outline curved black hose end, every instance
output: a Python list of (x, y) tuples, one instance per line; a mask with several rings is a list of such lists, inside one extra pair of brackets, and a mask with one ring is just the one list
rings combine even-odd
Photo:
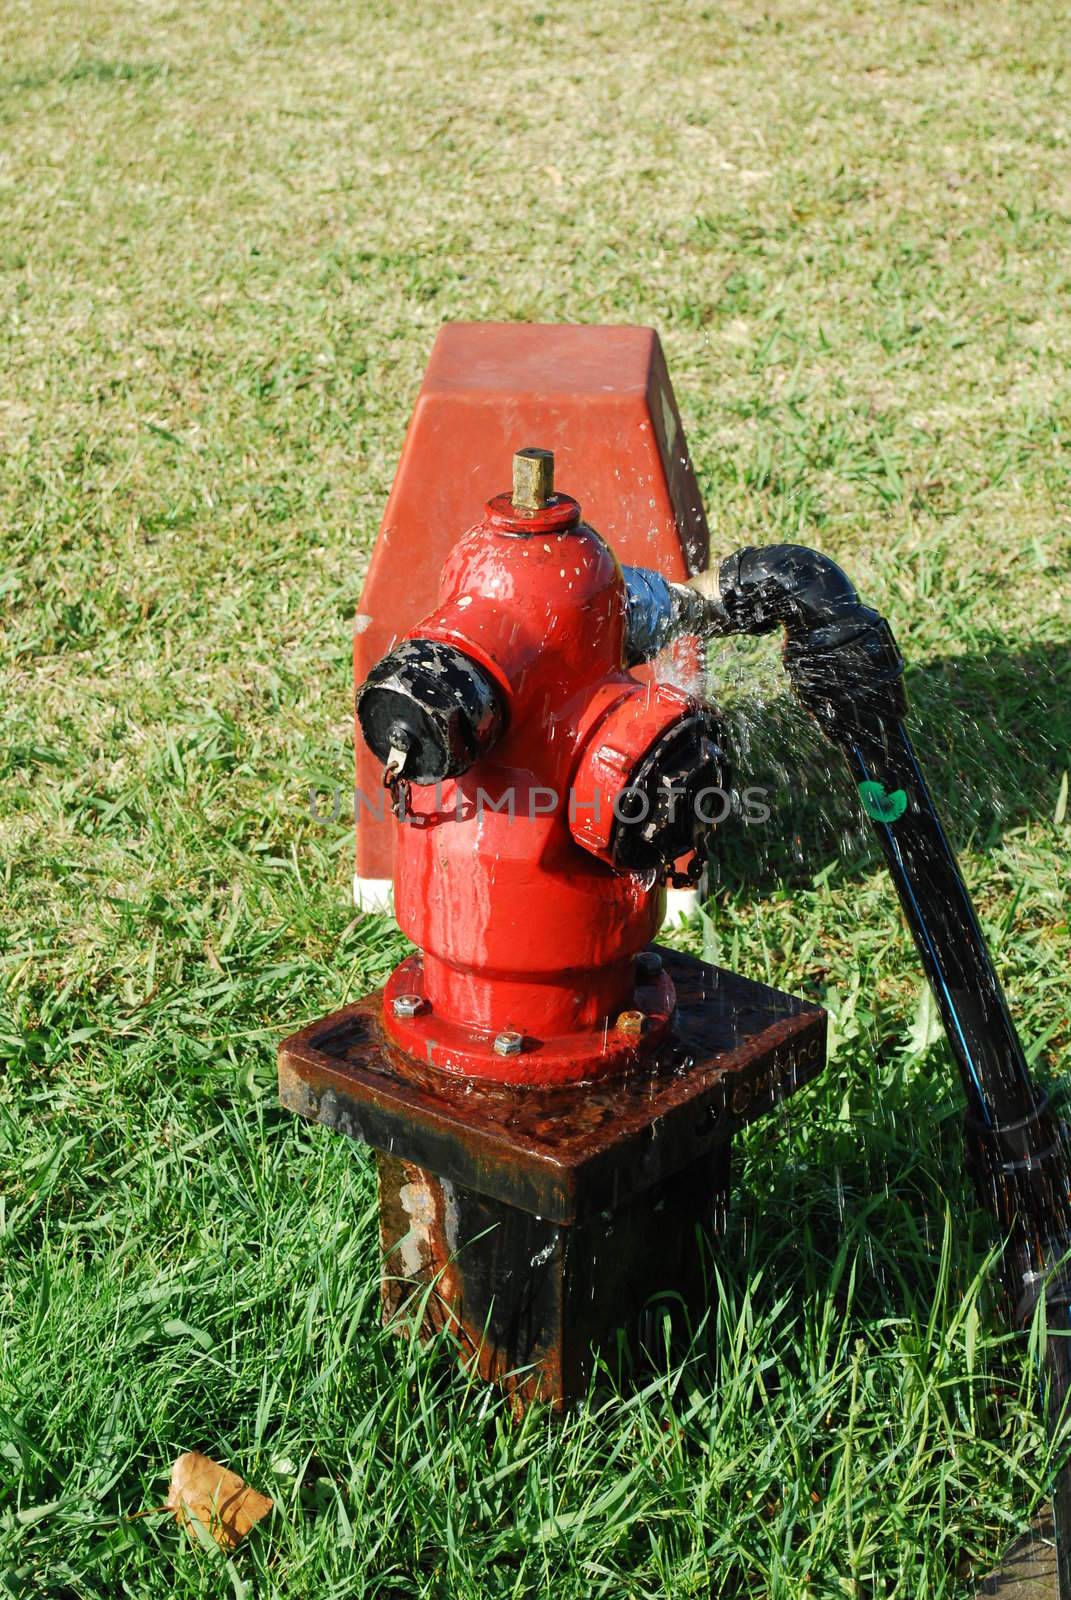
[(831, 559), (809, 547), (781, 544), (758, 547), (745, 546), (724, 560), (719, 571), (720, 603), (734, 623), (734, 631), (760, 635), (782, 624), (791, 632), (808, 631), (836, 622), (860, 606), (858, 595), (846, 574)]
[(796, 694), (831, 739), (845, 745), (902, 719), (908, 710), (903, 681), (904, 662), (887, 621), (861, 602), (854, 586), (839, 566), (820, 552), (795, 544), (744, 548), (727, 558), (719, 570), (719, 599), (714, 604), (727, 621), (723, 631), (762, 634), (782, 625), (785, 630), (784, 662)]

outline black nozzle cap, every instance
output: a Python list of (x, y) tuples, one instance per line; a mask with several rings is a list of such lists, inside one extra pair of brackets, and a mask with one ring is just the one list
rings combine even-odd
[(405, 756), (398, 774), (412, 783), (427, 784), (464, 773), (498, 739), (506, 720), (502, 693), (486, 670), (454, 646), (435, 640), (415, 638), (404, 640), (375, 666), (357, 693), (357, 717), (363, 737), (377, 759), (386, 765), (393, 751)]
[(719, 720), (711, 708), (699, 705), (667, 727), (628, 776), (627, 785), (615, 800), (615, 820), (611, 846), (614, 865), (621, 871), (649, 872), (670, 866), (676, 859), (698, 852), (703, 855), (715, 821), (709, 808), (712, 796), (727, 796), (731, 780), (728, 761), (723, 752), (724, 734)]

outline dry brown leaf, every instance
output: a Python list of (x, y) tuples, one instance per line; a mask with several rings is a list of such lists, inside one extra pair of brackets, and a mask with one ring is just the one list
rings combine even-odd
[(222, 1549), (233, 1550), (248, 1533), (273, 1507), (273, 1501), (247, 1485), (240, 1477), (199, 1452), (186, 1452), (174, 1462), (166, 1507), (175, 1513), (176, 1520), (196, 1538), (196, 1532), (190, 1524), (193, 1518), (203, 1525)]

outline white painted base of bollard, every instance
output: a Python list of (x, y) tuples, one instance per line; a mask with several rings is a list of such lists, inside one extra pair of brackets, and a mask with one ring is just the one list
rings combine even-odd
[(700, 902), (700, 893), (698, 888), (677, 888), (669, 887), (666, 892), (666, 910), (662, 927), (670, 928), (687, 921), (694, 915)]
[(393, 915), (393, 880), (389, 878), (365, 878), (355, 875), (353, 881), (353, 897), (355, 905), (360, 911)]
[[(393, 915), (393, 881), (388, 878), (365, 878), (355, 875), (353, 882), (354, 905), (363, 912)], [(669, 888), (666, 894), (666, 911), (663, 927), (674, 927), (693, 916), (699, 903), (700, 891), (693, 888)]]

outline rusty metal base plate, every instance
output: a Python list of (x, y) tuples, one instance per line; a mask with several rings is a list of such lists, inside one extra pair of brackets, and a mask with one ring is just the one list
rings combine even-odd
[(816, 1075), (824, 1063), (826, 1018), (821, 1009), (670, 950), (659, 951), (679, 996), (672, 1039), (628, 1077), (550, 1089), (459, 1080), (422, 1063), (389, 1042), (381, 1022), (381, 991), (302, 1030), (279, 1047), (280, 1095), (285, 1107), (377, 1149), (385, 1319), (408, 1322), (421, 1337), (448, 1327), (467, 1362), (509, 1391), (518, 1410), (537, 1397), (559, 1408), (585, 1392), (594, 1350), (611, 1350), (621, 1329), (634, 1336), (652, 1295), (671, 1295), (695, 1317), (703, 1312), (702, 1245), (720, 1232), (727, 1202), (731, 1136)]
[(679, 996), (673, 1037), (663, 1050), (632, 1074), (611, 1080), (552, 1088), (474, 1083), (444, 1074), (397, 1049), (384, 1034), (380, 990), (292, 1035), (279, 1048), (279, 1094), (285, 1108), (464, 1186), (564, 1225), (623, 1202), (696, 1161), (814, 1077), (825, 1062), (826, 1015), (821, 1008), (672, 950), (658, 950)]

